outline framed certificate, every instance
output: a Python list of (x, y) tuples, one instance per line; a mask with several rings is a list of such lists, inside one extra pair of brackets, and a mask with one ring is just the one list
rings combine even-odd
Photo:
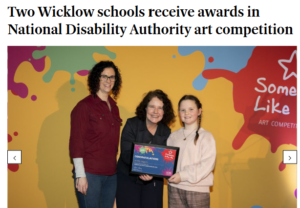
[(159, 177), (168, 178), (173, 175), (176, 171), (178, 157), (179, 153), (179, 147), (165, 146), (152, 144), (133, 142), (132, 155), (131, 163), (130, 168), (131, 166), (130, 172), (133, 174), (147, 174), (153, 176)]

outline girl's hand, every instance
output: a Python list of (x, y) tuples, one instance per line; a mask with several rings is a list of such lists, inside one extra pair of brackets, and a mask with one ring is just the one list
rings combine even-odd
[(85, 195), (86, 195), (87, 190), (88, 186), (88, 182), (86, 177), (79, 177), (81, 178), (77, 178), (76, 181), (76, 187), (79, 192)]
[(147, 175), (140, 175), (139, 178), (144, 181), (149, 181), (153, 179), (153, 176), (150, 176), (146, 174)]
[(173, 175), (167, 180), (171, 183), (173, 183), (177, 184), (181, 182), (181, 178), (179, 173), (177, 173)]

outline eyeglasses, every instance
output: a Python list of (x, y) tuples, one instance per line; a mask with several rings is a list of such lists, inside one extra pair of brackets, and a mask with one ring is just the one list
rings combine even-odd
[(112, 82), (113, 82), (117, 79), (115, 78), (117, 77), (113, 76), (101, 75), (100, 77), (103, 81), (107, 81), (108, 79)]

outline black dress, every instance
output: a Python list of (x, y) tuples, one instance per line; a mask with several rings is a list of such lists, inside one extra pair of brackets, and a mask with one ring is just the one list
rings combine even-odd
[(117, 192), (116, 196), (117, 208), (162, 208), (163, 204), (163, 183), (164, 183), (162, 178), (154, 178), (148, 182), (139, 179), (138, 175), (133, 175), (129, 174), (130, 168), (130, 164), (132, 149), (132, 142), (150, 143), (155, 144), (162, 145), (166, 145), (166, 141), (170, 135), (171, 131), (169, 127), (161, 123), (159, 123), (156, 131), (154, 135), (149, 132), (146, 126), (146, 122), (141, 120), (137, 117), (134, 117), (127, 120), (126, 124), (123, 129), (121, 139), (121, 153), (120, 157), (118, 161), (117, 170)]

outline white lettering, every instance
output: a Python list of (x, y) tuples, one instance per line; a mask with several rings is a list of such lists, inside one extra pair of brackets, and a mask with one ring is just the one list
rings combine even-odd
[(297, 91), (295, 87), (293, 86), (291, 87), (289, 92), (290, 96), (297, 96)]
[(271, 126), (275, 127), (290, 128), (297, 128), (297, 123), (282, 122), (280, 121), (271, 121)]
[(285, 94), (287, 97), (288, 93), (288, 87), (284, 86), (286, 87), (280, 86), (279, 86), (277, 90), (277, 94), (280, 94), (280, 92)]
[(284, 105), (282, 109), (282, 114), (287, 115), (291, 114), (290, 113), (289, 108), (287, 105)]
[(267, 109), (265, 107), (257, 108), (259, 101), (261, 96), (258, 96), (256, 102), (255, 106), (254, 111), (260, 111), (260, 110), (264, 111)]
[(260, 120), (258, 124), (261, 125), (268, 125), (269, 120)]
[[(275, 92), (276, 91), (276, 87), (273, 83), (271, 84), (270, 84), (268, 88), (268, 92), (271, 94)], [(273, 88), (273, 91), (270, 89)]]
[(290, 89), (286, 86), (280, 86), (276, 87), (276, 85), (272, 83), (267, 87), (262, 81), (266, 81), (266, 78), (262, 77), (260, 78), (258, 78), (257, 81), (258, 84), (264, 88), (262, 89), (258, 89), (260, 88), (255, 87), (255, 90), (258, 92), (263, 93), (268, 91), (271, 95), (272, 94), (276, 92), (278, 94), (285, 94), (286, 96), (290, 95), (291, 96), (295, 96), (297, 95), (297, 91), (296, 87), (292, 86), (291, 85)]
[(272, 115), (276, 110), (277, 113), (281, 113), (281, 111), (276, 109), (279, 105), (279, 103), (276, 103), (276, 105), (273, 104), (275, 104), (275, 100), (276, 99), (272, 98)]
[(263, 90), (259, 90), (259, 89), (255, 87), (255, 89), (257, 92), (261, 92), (262, 93), (267, 91), (267, 87), (261, 82), (260, 81), (260, 80), (264, 80), (265, 82), (266, 78), (258, 78), (257, 81), (257, 83), (261, 85), (261, 87), (262, 85), (264, 89)]

